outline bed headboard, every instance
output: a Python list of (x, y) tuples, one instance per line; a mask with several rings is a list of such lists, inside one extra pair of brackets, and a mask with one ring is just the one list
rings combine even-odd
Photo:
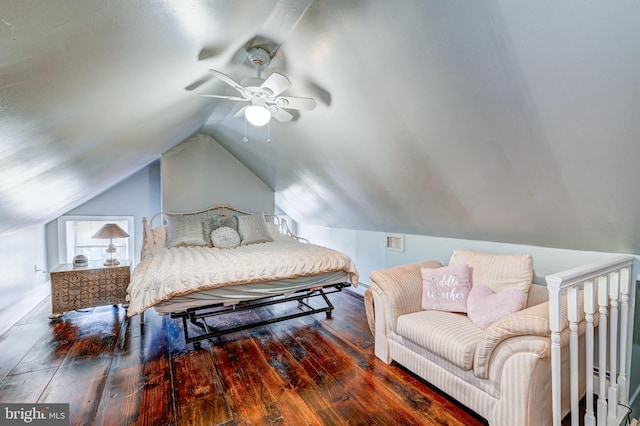
[[(255, 213), (239, 209), (231, 205), (221, 205), (217, 204), (208, 208), (200, 210), (183, 212), (168, 212), (162, 211), (155, 214), (147, 221), (146, 217), (142, 218), (143, 226), (143, 240), (141, 258), (143, 260), (150, 244), (153, 245), (155, 243), (149, 241), (149, 229), (160, 227), (166, 224), (166, 215), (192, 215), (198, 217), (199, 220), (210, 217), (219, 217), (245, 215), (255, 214)], [(264, 213), (266, 221), (275, 225), (280, 233), (291, 238), (308, 243), (306, 239), (298, 237), (290, 229), (286, 220), (272, 213)]]
[[(161, 211), (152, 216), (148, 222), (148, 226), (156, 226), (166, 224), (165, 216), (169, 214), (176, 215), (193, 215), (197, 216), (201, 219), (209, 217), (220, 216), (239, 215), (237, 214), (245, 215), (254, 213), (244, 210), (238, 209), (230, 205), (217, 205), (217, 204), (202, 210), (182, 212), (169, 212)], [(161, 223), (154, 223), (155, 220), (161, 220)], [(145, 218), (143, 218), (143, 223), (147, 223)], [(272, 216), (269, 214), (265, 214), (265, 217)]]

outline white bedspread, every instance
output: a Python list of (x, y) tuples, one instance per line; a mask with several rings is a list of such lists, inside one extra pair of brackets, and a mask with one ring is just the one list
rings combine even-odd
[(311, 244), (300, 243), (293, 240), (276, 240), (278, 241), (242, 246), (232, 249), (223, 249), (204, 247), (184, 247), (156, 249), (153, 255), (143, 260), (135, 269), (128, 289), (129, 301), (128, 316), (132, 316), (174, 296), (183, 295), (202, 290), (244, 283), (257, 283), (318, 274), (335, 271), (343, 271), (348, 274), (352, 285), (357, 286), (358, 274), (354, 264), (350, 257), (338, 251)]

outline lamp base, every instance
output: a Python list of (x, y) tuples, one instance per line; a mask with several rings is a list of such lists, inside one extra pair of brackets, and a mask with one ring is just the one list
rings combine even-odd
[(104, 261), (104, 266), (116, 266), (120, 264), (119, 260), (117, 259), (108, 259)]

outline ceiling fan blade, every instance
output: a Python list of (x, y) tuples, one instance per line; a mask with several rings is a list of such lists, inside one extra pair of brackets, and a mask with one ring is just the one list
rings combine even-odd
[(291, 86), (291, 83), (287, 77), (281, 74), (277, 73), (272, 73), (262, 84), (260, 87), (263, 91), (267, 92), (268, 96), (276, 96), (283, 92)]
[(204, 46), (201, 50), (198, 55), (198, 61), (201, 61), (212, 58), (219, 55), (224, 52), (225, 48), (223, 46), (219, 45), (214, 45), (210, 46)]
[(244, 115), (245, 109), (250, 105), (245, 105), (247, 106), (243, 106), (237, 113), (232, 116), (234, 117), (244, 117)]
[(307, 81), (308, 85), (310, 89), (314, 92), (315, 98), (318, 98), (320, 102), (324, 103), (325, 105), (330, 106), (332, 101), (331, 94), (325, 89), (318, 84), (313, 81)]
[(235, 96), (217, 95), (208, 94), (200, 93), (196, 93), (199, 95), (205, 97), (215, 98), (231, 100), (236, 101), (249, 101), (249, 99), (244, 98)]
[(300, 97), (290, 97), (283, 96), (275, 98), (275, 104), (282, 108), (295, 109), (307, 110), (312, 111), (317, 105), (316, 101), (312, 98)]
[(206, 75), (201, 77), (197, 80), (185, 87), (185, 90), (190, 91), (192, 91), (196, 89), (211, 79), (211, 75)]
[(234, 80), (223, 73), (213, 69), (208, 69), (210, 70), (208, 71), (221, 80), (241, 93), (244, 94), (247, 92), (245, 88)]
[(275, 107), (275, 108), (271, 107), (272, 117), (281, 122), (286, 122), (290, 121), (293, 117), (293, 115), (284, 109)]

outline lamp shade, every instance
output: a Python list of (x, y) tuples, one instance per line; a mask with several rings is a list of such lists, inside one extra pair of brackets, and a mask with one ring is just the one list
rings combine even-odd
[(266, 124), (270, 121), (272, 113), (266, 108), (262, 106), (256, 105), (249, 105), (245, 110), (245, 117), (252, 125), (257, 126), (262, 126)]
[(92, 237), (96, 239), (101, 239), (122, 238), (129, 237), (129, 234), (126, 232), (116, 224), (109, 223), (102, 226)]
[(110, 240), (108, 248), (105, 251), (109, 254), (109, 258), (104, 261), (104, 266), (116, 266), (120, 263), (117, 258), (117, 254), (118, 250), (114, 245), (112, 240), (115, 238), (122, 238), (129, 237), (129, 234), (126, 232), (116, 224), (109, 223), (104, 225), (94, 234), (92, 238), (99, 239), (108, 239)]

